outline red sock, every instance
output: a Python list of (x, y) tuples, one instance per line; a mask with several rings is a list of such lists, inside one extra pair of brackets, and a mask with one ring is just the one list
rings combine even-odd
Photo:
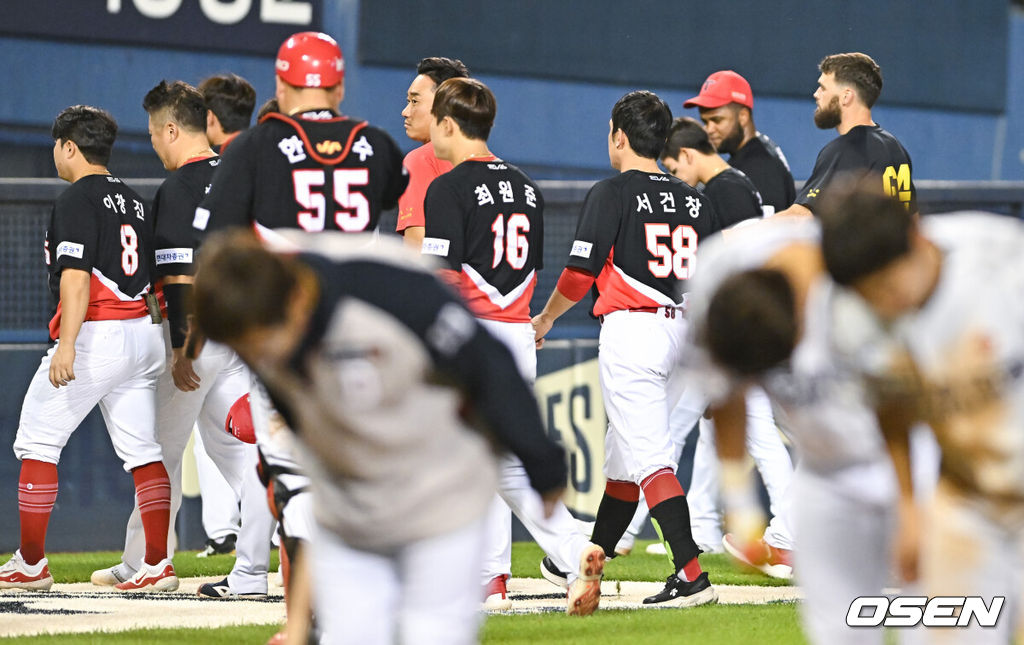
[(29, 459), (22, 460), (19, 480), (18, 501), (21, 534), (20, 549), (22, 557), (27, 564), (33, 565), (39, 562), (45, 555), (45, 539), (49, 518), (57, 496), (58, 486), (58, 476), (56, 464)]
[(171, 504), (170, 497), (170, 483), (168, 475), (162, 462), (152, 462), (132, 470), (141, 518), (143, 524), (146, 546), (145, 563), (152, 565), (156, 564), (167, 557), (167, 547)]
[(279, 547), (280, 571), (282, 578), (285, 602), (286, 615), (286, 619), (289, 612), (290, 598), (289, 589), (290, 585), (291, 565), (287, 550), (284, 545), (284, 539), (282, 539)]
[(662, 502), (673, 497), (682, 496), (684, 493), (674, 472), (668, 468), (664, 468), (653, 473), (644, 479), (640, 485), (644, 493), (645, 499), (649, 508), (653, 508)]
[(695, 557), (685, 564), (682, 569), (682, 574), (685, 581), (692, 582), (702, 573), (702, 569), (698, 563), (698, 559)]

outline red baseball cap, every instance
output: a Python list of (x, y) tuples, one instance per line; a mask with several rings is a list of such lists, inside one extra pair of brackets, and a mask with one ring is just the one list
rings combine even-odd
[(723, 70), (711, 74), (702, 85), (699, 95), (684, 102), (683, 107), (690, 108), (695, 106), (707, 108), (716, 108), (731, 103), (737, 103), (753, 109), (753, 97), (749, 83), (742, 76), (731, 70)]

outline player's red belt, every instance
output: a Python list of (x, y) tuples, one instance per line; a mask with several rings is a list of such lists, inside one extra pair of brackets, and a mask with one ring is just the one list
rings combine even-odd
[[(677, 315), (677, 307), (659, 306), (648, 306), (646, 307), (627, 308), (619, 311), (624, 311), (655, 314), (663, 312), (666, 318), (675, 319)], [(604, 322), (605, 315), (598, 316), (600, 323)]]

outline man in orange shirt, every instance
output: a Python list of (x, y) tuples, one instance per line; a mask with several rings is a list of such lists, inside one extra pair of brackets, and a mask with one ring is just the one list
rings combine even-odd
[(462, 61), (439, 57), (423, 58), (417, 66), (417, 75), (407, 91), (407, 104), (402, 113), (406, 133), (412, 139), (424, 144), (406, 155), (403, 163), (410, 176), (408, 188), (400, 198), (397, 231), (403, 235), (406, 243), (418, 250), (421, 246), (425, 230), (423, 206), (427, 188), (436, 177), (452, 169), (452, 164), (436, 157), (430, 137), (431, 110), (436, 89), (441, 83), (451, 78), (469, 78), (469, 73)]

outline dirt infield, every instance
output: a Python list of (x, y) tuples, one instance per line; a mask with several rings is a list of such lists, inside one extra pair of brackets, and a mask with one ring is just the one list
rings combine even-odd
[[(48, 592), (0, 591), (0, 637), (104, 631), (113, 632), (144, 628), (167, 627), (212, 628), (233, 625), (283, 623), (284, 607), (279, 588), (271, 588), (271, 594), (266, 600), (207, 600), (196, 597), (198, 585), (220, 579), (213, 578), (184, 578), (177, 592), (154, 594), (122, 594), (86, 583), (57, 584)], [(511, 579), (507, 585), (514, 608), (505, 614), (565, 612), (565, 593), (543, 579)], [(715, 585), (722, 604), (759, 604), (795, 601), (801, 597), (798, 589), (791, 587), (772, 587)], [(654, 582), (606, 581), (602, 584), (601, 609), (642, 609), (642, 598), (660, 591), (662, 584)]]

